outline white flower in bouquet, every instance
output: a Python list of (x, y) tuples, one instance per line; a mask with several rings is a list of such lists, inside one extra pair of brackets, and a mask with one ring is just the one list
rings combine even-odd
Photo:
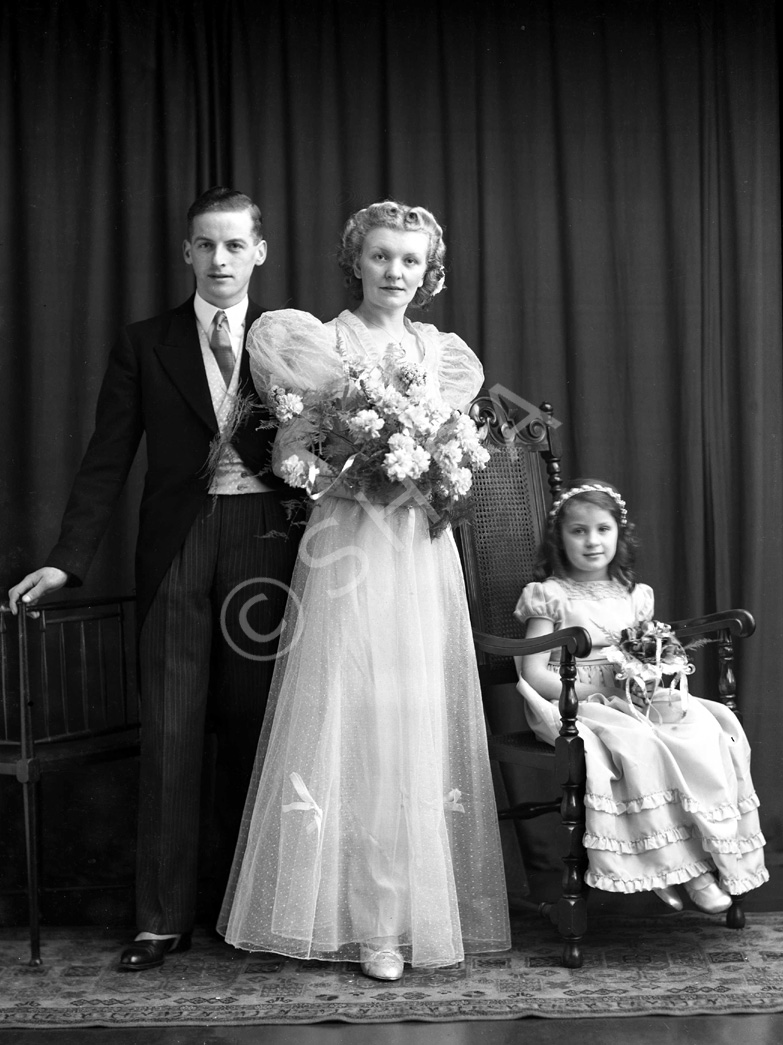
[(397, 416), (406, 405), (406, 398), (396, 389), (380, 382), (368, 386), (362, 385), (362, 390), (373, 407), (389, 415)]
[(490, 453), (485, 447), (479, 444), (474, 448), (468, 449), (468, 455), (471, 466), (478, 470), (483, 470), (486, 466), (490, 459)]
[(465, 497), (469, 492), (472, 486), (472, 473), (468, 467), (459, 467), (450, 472), (446, 476), (453, 495), (457, 497)]
[(400, 411), (398, 418), (403, 426), (412, 430), (415, 434), (425, 438), (435, 435), (443, 424), (442, 412), (432, 408), (428, 409), (424, 403), (411, 403)]
[(396, 481), (402, 481), (406, 479), (417, 480), (429, 468), (432, 456), (409, 435), (404, 433), (395, 433), (390, 436), (388, 442), (391, 451), (385, 455), (383, 461), (383, 469), (389, 478)]
[(424, 395), (426, 390), (426, 373), (423, 367), (419, 364), (411, 362), (404, 362), (398, 367), (397, 374), (397, 378), (398, 382), (409, 397), (413, 398)]
[(481, 469), (485, 467), (490, 458), (489, 453), (480, 440), (476, 424), (466, 414), (459, 414), (455, 421), (455, 435), (458, 440), (463, 452), (467, 455), (472, 466)]
[(478, 430), (475, 424), (468, 415), (457, 411), (453, 419), (454, 425), (454, 433), (464, 446), (466, 446), (479, 443)]
[(381, 371), (377, 366), (368, 369), (364, 369), (354, 363), (345, 363), (345, 373), (347, 377), (361, 392), (368, 402), (372, 403), (386, 391), (388, 387)]
[(275, 416), (280, 423), (286, 423), (302, 413), (304, 406), (302, 397), (296, 393), (288, 392), (280, 386), (273, 385), (270, 390), (270, 396)]
[(438, 443), (433, 447), (432, 454), (438, 464), (446, 474), (449, 474), (455, 469), (461, 465), (464, 454), (462, 447), (456, 439), (450, 439), (444, 442)]
[(308, 471), (307, 467), (300, 457), (294, 454), (283, 461), (280, 467), (281, 476), (288, 485), (297, 488), (306, 488), (308, 481)]
[(356, 415), (348, 420), (347, 426), (352, 436), (361, 441), (377, 439), (384, 426), (384, 421), (374, 409), (362, 409)]

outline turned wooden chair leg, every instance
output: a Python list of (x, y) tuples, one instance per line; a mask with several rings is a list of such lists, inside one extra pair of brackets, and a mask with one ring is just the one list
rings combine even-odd
[(584, 743), (577, 730), (576, 721), (578, 705), (575, 690), (576, 667), (574, 657), (569, 652), (564, 656), (560, 671), (562, 689), (560, 701), (561, 729), (555, 744), (556, 775), (562, 790), (560, 833), (564, 865), (562, 895), (552, 913), (564, 942), (562, 962), (566, 968), (579, 968), (582, 964), (581, 940), (586, 931), (587, 921), (584, 873), (586, 866), (586, 854), (584, 850), (586, 770)]
[(586, 890), (583, 877), (586, 865), (582, 840), (584, 832), (584, 821), (561, 822), (560, 829), (565, 848), (562, 894), (550, 915), (563, 941), (562, 964), (568, 968), (580, 968), (583, 963), (581, 943), (587, 929)]

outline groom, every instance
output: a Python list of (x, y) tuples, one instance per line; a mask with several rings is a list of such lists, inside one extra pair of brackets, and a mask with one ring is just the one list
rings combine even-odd
[(257, 426), (262, 415), (251, 378), (245, 337), (262, 310), (247, 297), (251, 275), (267, 258), (259, 208), (245, 194), (217, 186), (204, 193), (188, 210), (184, 258), (195, 274), (196, 294), (176, 309), (125, 328), (112, 351), (98, 399), (95, 428), (73, 486), (58, 541), (43, 567), (29, 574), (9, 592), (12, 611), (68, 584), (81, 585), (126, 479), (143, 434), (146, 438), (148, 468), (141, 502), (136, 564), (139, 677), (142, 717), (136, 901), (138, 936), (121, 954), (119, 969), (134, 972), (161, 965), (166, 954), (189, 949), (196, 904), (200, 780), (207, 708), (218, 738), (217, 785), (224, 795), (226, 856), (233, 851), (274, 665), (274, 635), (282, 615), (296, 549), (283, 503), (293, 492), (267, 470), (272, 432)]

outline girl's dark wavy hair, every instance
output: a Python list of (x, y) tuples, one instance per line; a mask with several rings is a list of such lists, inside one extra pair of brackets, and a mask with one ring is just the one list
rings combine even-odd
[(337, 261), (344, 274), (344, 282), (352, 296), (360, 301), (363, 297), (362, 281), (355, 275), (354, 268), (361, 255), (366, 234), (373, 228), (386, 228), (403, 232), (423, 232), (428, 236), (427, 269), (422, 286), (418, 288), (410, 306), (425, 309), (433, 299), (435, 290), (445, 274), (444, 261), (446, 249), (443, 237), (443, 230), (431, 212), (422, 207), (413, 207), (391, 200), (372, 204), (354, 213), (348, 220), (343, 230)]
[[(588, 503), (610, 512), (618, 526), (618, 537), (616, 553), (608, 568), (609, 577), (619, 583), (629, 591), (633, 591), (636, 583), (635, 567), (638, 542), (634, 524), (629, 521), (622, 525), (620, 507), (610, 495), (596, 489), (575, 494), (564, 503), (554, 518), (548, 516), (545, 534), (539, 549), (533, 572), (534, 581), (542, 581), (551, 576), (568, 578), (570, 565), (565, 552), (562, 535), (562, 526), (570, 506), (576, 503)], [(586, 478), (574, 480), (564, 485), (563, 493), (575, 487), (594, 484), (609, 487), (619, 493), (614, 485), (603, 480)]]

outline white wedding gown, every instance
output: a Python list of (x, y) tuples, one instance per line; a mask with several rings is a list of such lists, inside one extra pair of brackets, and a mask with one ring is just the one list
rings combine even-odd
[[(461, 568), (451, 530), (431, 539), (423, 509), (371, 507), (343, 497), (325, 496), (314, 506), (299, 551), (272, 688), (233, 869), (218, 928), (232, 944), (247, 950), (266, 950), (307, 959), (358, 961), (361, 942), (395, 940), (414, 967), (458, 963), (466, 952), (502, 951), (510, 946), (506, 891), (481, 699)], [(325, 326), (303, 312), (267, 313), (250, 332), (249, 345), (257, 384), (333, 390), (342, 380), (342, 363), (335, 347), (337, 332), (350, 359), (392, 366), (358, 319), (347, 311)], [(465, 407), (483, 380), (480, 363), (463, 341), (426, 324), (408, 324), (419, 342), (428, 383), (452, 406)], [(278, 433), (277, 466), (297, 443), (296, 419)]]

